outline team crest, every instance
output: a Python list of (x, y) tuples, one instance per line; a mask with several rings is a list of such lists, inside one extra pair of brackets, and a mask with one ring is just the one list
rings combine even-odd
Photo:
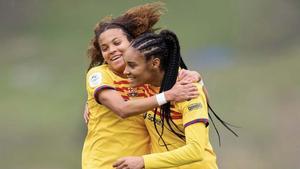
[(128, 88), (128, 96), (131, 97), (136, 97), (138, 94), (137, 89), (135, 88)]

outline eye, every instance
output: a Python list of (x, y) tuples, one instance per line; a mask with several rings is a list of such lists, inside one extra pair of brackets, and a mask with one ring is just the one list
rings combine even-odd
[(108, 50), (108, 47), (106, 45), (102, 45), (104, 46), (101, 46), (101, 51), (104, 52)]
[(128, 67), (133, 68), (137, 67), (136, 66), (136, 64), (131, 62), (127, 62)]
[(117, 46), (121, 44), (121, 40), (116, 40), (112, 43), (115, 43), (113, 44)]

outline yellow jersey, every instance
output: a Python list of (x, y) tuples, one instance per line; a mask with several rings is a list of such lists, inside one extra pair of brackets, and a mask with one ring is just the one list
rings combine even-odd
[[(163, 168), (182, 169), (217, 169), (216, 156), (210, 143), (209, 139), (208, 116), (208, 109), (205, 95), (201, 85), (196, 83), (200, 95), (196, 98), (188, 101), (178, 102), (171, 102), (171, 118), (177, 126), (171, 124), (172, 128), (178, 133), (185, 135), (185, 140), (181, 139), (172, 132), (167, 124), (166, 120), (164, 120), (163, 134), (161, 139), (157, 131), (161, 133), (162, 131), (162, 121), (160, 117), (160, 111), (158, 107), (155, 118), (154, 115), (154, 110), (150, 111), (144, 116), (147, 129), (150, 135), (151, 141), (151, 154), (145, 155), (143, 156), (145, 164), (145, 169)], [(148, 85), (150, 86), (146, 87), (146, 95), (151, 96), (159, 92), (159, 88)], [(195, 160), (194, 157), (199, 155), (201, 152), (201, 160)], [(156, 121), (157, 132), (154, 125), (154, 124), (154, 117)], [(163, 142), (163, 140), (169, 149), (168, 151)]]
[(90, 112), (89, 118), (87, 135), (84, 142), (82, 154), (82, 169), (111, 169), (114, 162), (118, 159), (125, 156), (140, 156), (149, 153), (149, 135), (146, 129), (143, 116), (141, 115), (130, 117), (123, 120), (108, 108), (100, 103), (95, 97), (101, 90), (108, 89), (112, 89), (118, 91), (125, 100), (132, 98), (145, 97), (144, 88), (140, 87), (136, 88), (130, 88), (127, 80), (116, 75), (109, 69), (107, 65), (102, 65), (90, 69), (86, 77), (86, 87), (88, 95), (88, 108)]

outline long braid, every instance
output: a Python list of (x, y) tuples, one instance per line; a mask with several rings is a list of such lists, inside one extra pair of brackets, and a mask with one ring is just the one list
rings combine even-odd
[[(220, 146), (221, 144), (221, 140), (219, 132), (211, 116), (211, 112), (214, 115), (217, 120), (219, 120), (220, 123), (233, 134), (237, 137), (238, 137), (238, 134), (232, 129), (228, 126), (234, 127), (238, 127), (236, 126), (231, 124), (221, 119), (214, 110), (208, 102), (207, 104), (209, 111), (208, 113), (212, 123), (218, 136), (219, 144)], [(175, 44), (173, 52), (176, 53), (176, 46), (179, 48), (180, 46), (177, 38), (175, 34), (171, 32), (166, 31), (166, 34), (170, 33), (175, 35), (167, 36), (168, 37), (174, 37), (174, 40), (173, 38)], [(178, 52), (180, 61), (179, 63), (181, 68), (187, 69), (187, 67), (184, 62), (181, 56), (180, 55), (180, 49), (178, 49), (177, 48)], [(170, 117), (166, 119), (171, 119), (171, 121), (177, 128), (177, 126)], [(172, 58), (170, 61), (170, 67), (172, 67)], [(178, 60), (173, 58), (173, 60), (177, 61)], [(168, 69), (167, 71), (173, 71), (169, 69)], [(163, 33), (164, 35), (164, 31), (162, 31), (161, 34)], [(173, 67), (178, 67), (173, 65)], [(170, 121), (168, 121), (166, 122), (170, 125), (168, 122)], [(159, 92), (163, 92), (162, 90)], [(176, 41), (175, 39), (176, 37)], [(170, 40), (172, 40), (171, 38)], [(169, 115), (168, 113), (167, 115)], [(176, 76), (177, 78), (177, 75)]]
[[(178, 40), (176, 35), (168, 30), (163, 30), (159, 35), (152, 33), (146, 33), (135, 39), (131, 45), (138, 50), (145, 56), (146, 60), (148, 60), (154, 57), (158, 57), (161, 61), (162, 68), (165, 72), (160, 88), (160, 92), (166, 91), (172, 88), (176, 82), (179, 67), (183, 65), (184, 68), (185, 66), (181, 58), (180, 52), (180, 48)], [(164, 141), (163, 137), (164, 122), (166, 121), (169, 130), (183, 140), (185, 140), (184, 134), (174, 122), (171, 116), (170, 103), (166, 103), (160, 107), (160, 113), (162, 129), (160, 133), (157, 128), (157, 123), (156, 119), (157, 109), (155, 109), (154, 120), (154, 125), (155, 129), (167, 150), (168, 150), (168, 144)], [(174, 126), (177, 130), (179, 131), (175, 131)]]
[[(141, 52), (145, 57), (147, 61), (153, 57), (158, 57), (161, 61), (161, 65), (163, 70), (165, 70), (165, 74), (161, 84), (160, 93), (167, 90), (171, 89), (174, 84), (176, 83), (176, 79), (178, 74), (178, 68), (180, 67), (186, 69), (188, 69), (184, 62), (180, 54), (180, 46), (176, 35), (170, 31), (164, 30), (158, 35), (153, 33), (146, 33), (137, 38), (132, 44), (132, 46)], [(184, 134), (174, 122), (172, 119), (171, 114), (170, 107), (170, 103), (166, 103), (160, 107), (160, 113), (162, 129), (160, 133), (158, 130), (156, 124), (157, 124), (156, 119), (157, 109), (155, 109), (154, 120), (154, 125), (155, 129), (159, 136), (166, 148), (168, 151), (168, 147), (162, 136), (164, 131), (164, 123), (165, 119), (169, 128), (167, 128), (177, 136), (183, 140), (185, 140)], [(218, 136), (219, 144), (221, 143), (219, 132), (212, 118), (211, 113), (230, 131), (237, 136), (237, 135), (229, 126), (234, 126), (222, 120), (215, 112), (208, 103), (208, 107), (209, 111), (208, 114), (211, 120)], [(174, 130), (174, 125), (177, 131)]]

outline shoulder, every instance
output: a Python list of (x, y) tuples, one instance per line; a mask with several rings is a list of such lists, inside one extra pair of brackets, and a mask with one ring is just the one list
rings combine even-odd
[(86, 80), (88, 83), (90, 87), (95, 87), (99, 85), (104, 81), (102, 80), (108, 80), (110, 76), (109, 77), (110, 71), (107, 65), (99, 65), (101, 66), (97, 66), (92, 68), (87, 72), (86, 76)]
[(99, 65), (101, 66), (97, 66), (92, 68), (87, 72), (87, 76), (91, 76), (90, 75), (98, 72), (103, 73), (109, 72), (109, 69), (107, 65)]
[(207, 101), (206, 98), (205, 94), (203, 90), (203, 86), (202, 86), (198, 83), (194, 83), (196, 86), (198, 90), (199, 94), (199, 96), (193, 99), (188, 100), (180, 102), (178, 102), (174, 103), (174, 106), (179, 109), (184, 110), (182, 109), (188, 108), (190, 110), (197, 109), (203, 107), (202, 104), (206, 104)]

